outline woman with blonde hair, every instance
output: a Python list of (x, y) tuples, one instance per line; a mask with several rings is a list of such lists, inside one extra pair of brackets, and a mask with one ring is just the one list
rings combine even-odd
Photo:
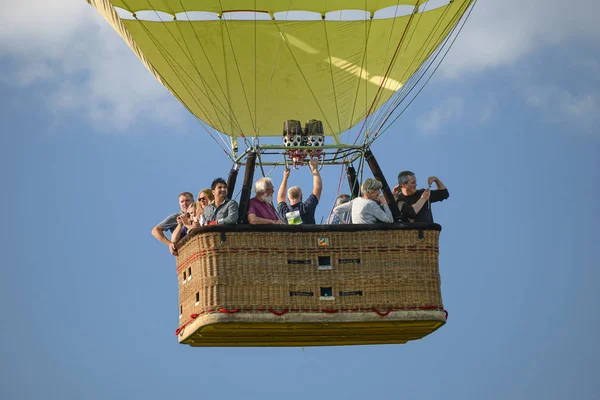
[(200, 224), (201, 225), (205, 225), (205, 221), (203, 219), (202, 215), (205, 207), (209, 204), (214, 200), (214, 196), (210, 188), (206, 188), (201, 190), (198, 194), (196, 208), (196, 213), (195, 217)]
[(361, 186), (362, 197), (356, 198), (349, 202), (339, 205), (333, 209), (333, 213), (342, 221), (344, 212), (351, 212), (351, 219), (353, 224), (372, 224), (377, 222), (392, 223), (393, 219), (390, 209), (381, 193), (382, 183), (372, 178), (367, 178)]

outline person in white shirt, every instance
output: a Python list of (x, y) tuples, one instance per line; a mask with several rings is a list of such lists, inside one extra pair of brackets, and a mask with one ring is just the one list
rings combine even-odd
[(344, 212), (351, 212), (351, 219), (353, 224), (371, 224), (379, 222), (389, 223), (393, 223), (393, 216), (381, 192), (382, 183), (372, 178), (367, 178), (361, 186), (362, 197), (358, 197), (347, 203), (342, 204), (334, 208), (333, 212), (341, 221), (343, 216)]

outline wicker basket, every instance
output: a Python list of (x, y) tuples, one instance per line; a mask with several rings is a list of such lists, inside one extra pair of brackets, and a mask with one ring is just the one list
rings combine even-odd
[(180, 343), (196, 346), (290, 346), (400, 343), (421, 338), (443, 325), (446, 320), (441, 298), (438, 262), (438, 241), (440, 226), (435, 224), (405, 227), (393, 224), (355, 225), (255, 226), (245, 225), (204, 227), (193, 231), (178, 244), (177, 270), (180, 292), (180, 324), (177, 332)]

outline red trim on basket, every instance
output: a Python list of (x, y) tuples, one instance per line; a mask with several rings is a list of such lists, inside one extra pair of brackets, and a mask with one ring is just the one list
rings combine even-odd
[(242, 309), (238, 308), (233, 310), (228, 310), (224, 308), (219, 308), (218, 311), (222, 313), (233, 314), (237, 313)]
[(231, 310), (228, 310), (224, 308), (219, 308), (218, 310), (210, 309), (206, 311), (198, 313), (190, 314), (190, 319), (179, 327), (174, 333), (178, 336), (184, 329), (188, 325), (201, 315), (213, 313), (218, 311), (222, 313), (233, 314), (246, 311), (251, 312), (265, 312), (267, 311), (277, 316), (281, 316), (289, 312), (312, 312), (335, 313), (339, 312), (368, 311), (372, 311), (383, 317), (387, 316), (391, 311), (398, 310), (412, 310), (416, 309), (429, 310), (442, 310), (445, 314), (446, 320), (448, 317), (448, 311), (444, 309), (439, 305), (431, 305), (429, 306), (414, 306), (398, 307), (388, 308), (385, 312), (380, 311), (376, 308), (363, 308), (341, 309), (284, 309), (281, 311), (277, 311), (273, 309), (269, 309), (267, 310), (262, 308), (251, 310), (253, 309), (243, 309), (239, 308)]
[(383, 316), (387, 316), (392, 310), (392, 308), (388, 308), (386, 312), (383, 313), (381, 312), (376, 308), (372, 308), (372, 311), (376, 312), (378, 315)]

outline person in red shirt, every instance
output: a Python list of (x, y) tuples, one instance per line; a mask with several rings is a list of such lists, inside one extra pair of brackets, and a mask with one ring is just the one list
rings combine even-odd
[(266, 177), (257, 180), (254, 186), (256, 196), (249, 200), (248, 221), (252, 225), (265, 224), (282, 224), (283, 222), (279, 220), (275, 209), (272, 204), (274, 191), (274, 187), (271, 179)]

